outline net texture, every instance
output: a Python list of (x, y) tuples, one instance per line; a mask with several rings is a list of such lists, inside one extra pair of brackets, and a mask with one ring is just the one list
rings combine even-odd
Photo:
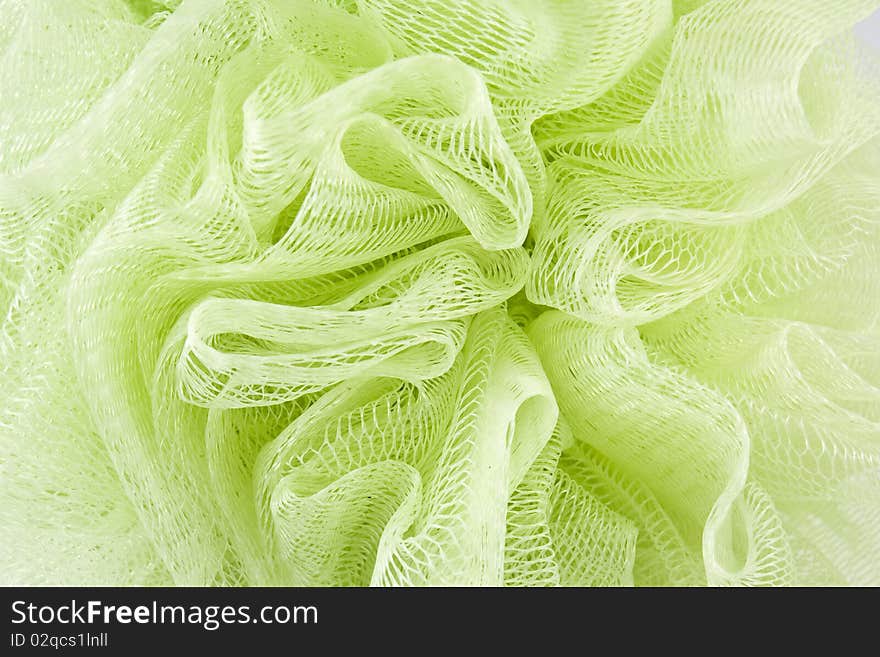
[(0, 0), (0, 571), (7, 584), (212, 585), (880, 585), (880, 60), (851, 37), (851, 26), (878, 8), (877, 0), (485, 0)]

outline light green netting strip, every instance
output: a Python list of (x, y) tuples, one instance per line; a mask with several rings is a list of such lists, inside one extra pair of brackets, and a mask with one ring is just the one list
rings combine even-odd
[(2, 582), (14, 584), (343, 585), (691, 585), (880, 584), (880, 62), (850, 35), (852, 25), (880, 7), (877, 0), (0, 0), (0, 505)]

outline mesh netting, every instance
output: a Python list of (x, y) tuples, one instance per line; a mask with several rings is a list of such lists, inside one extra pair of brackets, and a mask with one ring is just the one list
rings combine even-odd
[(877, 585), (880, 579), (880, 61), (849, 35), (852, 25), (879, 7), (877, 0), (485, 0), (0, 0), (0, 515), (2, 580), (14, 584), (341, 585)]

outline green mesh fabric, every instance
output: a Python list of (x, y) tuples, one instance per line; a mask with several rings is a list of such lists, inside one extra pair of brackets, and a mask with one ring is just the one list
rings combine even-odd
[(880, 585), (880, 60), (852, 37), (851, 26), (880, 6), (877, 0), (65, 0), (0, 0), (0, 527), (0, 569), (4, 583), (144, 585)]

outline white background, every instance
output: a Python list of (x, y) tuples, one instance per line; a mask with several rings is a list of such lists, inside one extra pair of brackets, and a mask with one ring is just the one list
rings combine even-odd
[(880, 10), (877, 10), (867, 19), (856, 25), (855, 30), (858, 37), (875, 48), (876, 50), (880, 51)]

